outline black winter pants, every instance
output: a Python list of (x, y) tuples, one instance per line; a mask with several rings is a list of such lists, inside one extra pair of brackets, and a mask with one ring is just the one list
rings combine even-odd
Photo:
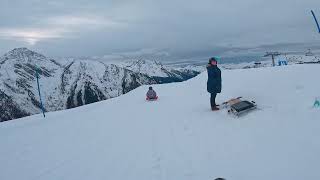
[(216, 105), (216, 101), (215, 101), (217, 94), (218, 93), (211, 93), (210, 101), (211, 105), (211, 107), (215, 107)]

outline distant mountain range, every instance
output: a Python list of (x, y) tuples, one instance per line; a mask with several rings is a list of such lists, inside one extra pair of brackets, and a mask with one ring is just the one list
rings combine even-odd
[(54, 111), (72, 108), (112, 98), (126, 93), (142, 85), (165, 83), (176, 82), (180, 82), (191, 78), (199, 74), (200, 70), (190, 68), (175, 68), (162, 65), (160, 62), (153, 61), (139, 60), (128, 61), (123, 63), (109, 64), (97, 61), (72, 59), (56, 60), (25, 48), (16, 48), (7, 53), (0, 58), (0, 122), (40, 113), (41, 111), (35, 75), (38, 68), (44, 106), (46, 111)]

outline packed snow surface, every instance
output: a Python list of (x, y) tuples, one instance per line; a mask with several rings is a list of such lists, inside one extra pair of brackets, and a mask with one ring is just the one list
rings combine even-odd
[(233, 97), (243, 96), (247, 99), (256, 101), (260, 109), (239, 118), (230, 117), (225, 110), (214, 112), (210, 111), (209, 102), (209, 95), (206, 91), (206, 72), (186, 82), (153, 86), (160, 98), (157, 102), (145, 102), (146, 85), (120, 97), (73, 109), (49, 113), (45, 119), (38, 115), (28, 117), (18, 120), (0, 123), (0, 180), (104, 180), (108, 179), (119, 180), (211, 180), (218, 177), (223, 177), (229, 180), (299, 180), (303, 179), (316, 180), (320, 179), (319, 169), (320, 165), (320, 110), (312, 107), (315, 98), (320, 96), (320, 86), (319, 79), (320, 65), (293, 65), (284, 67), (231, 70), (222, 70), (223, 88), (222, 94), (218, 95), (217, 101), (220, 103)]

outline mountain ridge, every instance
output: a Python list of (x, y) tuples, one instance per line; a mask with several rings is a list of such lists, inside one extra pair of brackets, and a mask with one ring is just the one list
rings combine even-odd
[[(133, 67), (126, 66), (123, 64), (110, 64), (98, 61), (80, 60), (75, 59), (63, 61), (58, 61), (52, 58), (48, 58), (43, 55), (25, 48), (15, 48), (0, 57), (0, 84), (1, 96), (6, 97), (0, 105), (0, 108), (3, 113), (0, 116), (0, 122), (18, 118), (28, 115), (36, 114), (41, 112), (40, 105), (35, 78), (36, 70), (39, 74), (41, 91), (46, 111), (54, 111), (72, 108), (112, 98), (126, 93), (142, 85), (176, 82), (184, 81), (193, 77), (201, 72), (185, 69), (176, 69), (164, 66), (160, 63), (155, 61), (136, 61), (129, 61), (133, 64), (137, 64), (140, 68), (150, 70), (155, 69), (155, 71), (142, 71)], [(5, 102), (11, 102), (11, 106), (7, 107)]]

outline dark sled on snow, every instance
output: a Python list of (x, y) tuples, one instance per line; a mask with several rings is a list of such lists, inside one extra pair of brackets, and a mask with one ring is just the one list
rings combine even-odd
[(254, 101), (248, 102), (250, 101), (241, 101), (237, 103), (230, 106), (230, 110), (229, 108), (228, 112), (233, 114), (238, 117), (245, 114), (253, 110), (257, 109), (257, 107)]
[(228, 109), (228, 113), (231, 114), (232, 114), (238, 117), (256, 109), (257, 109), (257, 106), (255, 102), (253, 101), (249, 101), (240, 99), (243, 97), (237, 97), (239, 98), (231, 99), (228, 101), (223, 103), (223, 107)]

